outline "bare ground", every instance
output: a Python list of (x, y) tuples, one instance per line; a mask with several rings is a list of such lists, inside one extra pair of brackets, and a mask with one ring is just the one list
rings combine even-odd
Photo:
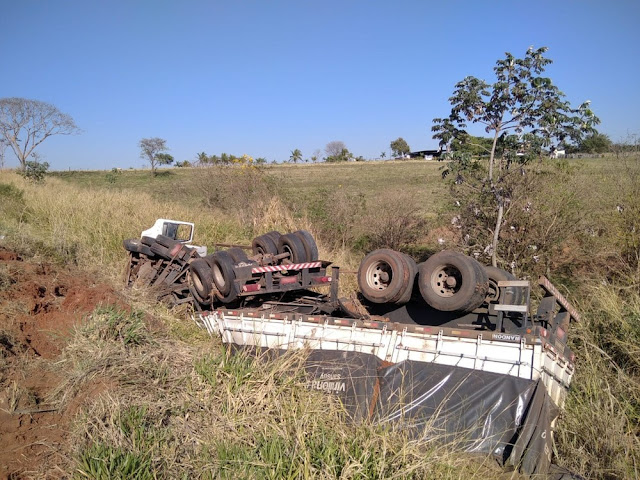
[(71, 421), (80, 406), (103, 391), (104, 387), (99, 381), (75, 398), (61, 410), (52, 401), (52, 394), (64, 383), (63, 371), (57, 363), (74, 325), (84, 318), (100, 304), (126, 305), (112, 288), (73, 268), (32, 261), (0, 246), (0, 479), (41, 478), (42, 472), (59, 472), (58, 478), (67, 478), (69, 462)]

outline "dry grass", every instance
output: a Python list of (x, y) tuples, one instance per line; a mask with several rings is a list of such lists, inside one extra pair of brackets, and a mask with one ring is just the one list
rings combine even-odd
[[(186, 343), (164, 335), (152, 334), (139, 323), (139, 316), (101, 307), (78, 329), (63, 355), (69, 381), (59, 390), (63, 405), (100, 377), (110, 387), (85, 407), (74, 428), (74, 468), (80, 478), (441, 478), (484, 478), (497, 476), (501, 472), (489, 461), (473, 461), (455, 452), (455, 446), (441, 444), (436, 441), (418, 444), (407, 440), (401, 433), (388, 432), (369, 424), (354, 426), (344, 420), (344, 413), (337, 402), (317, 392), (306, 390), (302, 368), (306, 352), (301, 351), (275, 358), (230, 353), (217, 339)], [(135, 330), (138, 335), (135, 342), (125, 342), (122, 335), (110, 328), (117, 323), (122, 330)]]
[(584, 323), (575, 327), (573, 334), (573, 347), (580, 355), (574, 384), (564, 413), (559, 423), (558, 444), (560, 462), (590, 478), (640, 478), (640, 332), (640, 295), (618, 289), (611, 285), (597, 285), (589, 289), (591, 296), (580, 306), (584, 313)]
[[(159, 336), (140, 329), (141, 342), (124, 341), (118, 332), (99, 325), (104, 312), (93, 317), (94, 330), (79, 331), (65, 355), (69, 378), (66, 401), (98, 378), (109, 379), (111, 387), (86, 412), (76, 431), (78, 468), (92, 469), (108, 458), (123, 468), (162, 472), (160, 476), (267, 478), (285, 477), (346, 478), (387, 476), (401, 478), (490, 478), (500, 474), (489, 466), (471, 463), (444, 447), (416, 446), (397, 435), (384, 434), (367, 425), (355, 428), (340, 422), (340, 409), (299, 388), (295, 375), (284, 375), (284, 362), (258, 368), (247, 359), (233, 363), (224, 350), (179, 318), (181, 314), (145, 304), (142, 293), (135, 292), (131, 302), (144, 311), (151, 311), (168, 326), (168, 334)], [(123, 261), (122, 239), (135, 237), (158, 217), (172, 217), (196, 222), (196, 243), (211, 245), (216, 242), (248, 243), (253, 233), (307, 229), (320, 238), (320, 254), (347, 270), (355, 270), (362, 255), (362, 242), (389, 192), (405, 191), (406, 204), (432, 223), (432, 231), (422, 231), (421, 238), (450, 237), (452, 211), (443, 210), (448, 190), (438, 178), (438, 164), (421, 162), (386, 162), (373, 164), (281, 166), (268, 169), (267, 174), (288, 187), (271, 198), (249, 228), (233, 216), (214, 209), (196, 208), (198, 199), (159, 199), (153, 188), (130, 172), (132, 185), (80, 185), (51, 177), (44, 186), (32, 186), (13, 173), (0, 171), (0, 191), (0, 232), (10, 243), (36, 255), (58, 258), (119, 279)], [(572, 347), (578, 356), (577, 371), (566, 409), (558, 423), (558, 462), (589, 478), (637, 478), (639, 474), (640, 398), (639, 349), (640, 341), (640, 297), (638, 235), (640, 159), (582, 162), (572, 174), (572, 205), (554, 202), (552, 211), (565, 216), (562, 207), (578, 209), (581, 225), (556, 249), (550, 266), (553, 278), (581, 310), (586, 321), (572, 330)], [(365, 198), (365, 209), (359, 219), (347, 207), (340, 211), (323, 201), (323, 194), (342, 187), (348, 196)], [(323, 241), (322, 234), (332, 222), (321, 223), (322, 208), (339, 213), (345, 228), (340, 242)], [(355, 275), (342, 274), (343, 294), (356, 289)], [(190, 174), (186, 171), (159, 180), (167, 189)], [(565, 191), (567, 186), (550, 183), (548, 188)], [(125, 433), (140, 430), (138, 437)]]

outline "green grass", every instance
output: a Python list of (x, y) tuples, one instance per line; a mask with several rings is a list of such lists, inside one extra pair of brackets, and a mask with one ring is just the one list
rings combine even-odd
[[(265, 174), (276, 184), (276, 192), (292, 202), (305, 200), (316, 195), (320, 190), (330, 192), (335, 189), (344, 188), (364, 195), (367, 199), (372, 200), (389, 192), (404, 191), (419, 197), (422, 211), (427, 215), (432, 215), (441, 204), (447, 190), (445, 185), (440, 180), (440, 161), (413, 161), (355, 162), (337, 164), (268, 165), (264, 167)], [(110, 171), (66, 171), (52, 172), (51, 176), (81, 187), (90, 189), (101, 188), (119, 191), (133, 190), (146, 193), (157, 199), (172, 199), (189, 203), (191, 199), (181, 195), (194, 175), (198, 175), (198, 169), (194, 168), (160, 169), (157, 176), (153, 177), (148, 170), (123, 170), (115, 175)]]

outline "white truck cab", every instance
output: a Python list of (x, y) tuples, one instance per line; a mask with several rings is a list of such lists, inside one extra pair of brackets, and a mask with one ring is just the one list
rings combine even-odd
[(158, 235), (163, 235), (186, 245), (189, 247), (196, 249), (199, 255), (203, 257), (207, 255), (207, 246), (198, 246), (192, 245), (194, 230), (194, 223), (167, 219), (157, 219), (152, 227), (142, 232), (141, 237), (145, 236), (153, 238), (157, 238)]

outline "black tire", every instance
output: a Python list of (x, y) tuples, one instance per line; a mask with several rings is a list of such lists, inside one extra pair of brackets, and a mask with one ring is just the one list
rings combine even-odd
[(467, 313), (482, 305), (485, 299), (488, 288), (488, 278), (483, 268), (475, 259), (453, 251), (443, 251), (433, 255), (421, 265), (418, 283), (421, 294), (426, 303), (437, 310)]
[(271, 231), (262, 235), (265, 236), (266, 236), (272, 239), (277, 246), (279, 239), (282, 235), (280, 232), (276, 231)]
[(136, 238), (131, 238), (123, 241), (122, 240), (122, 244), (125, 250), (129, 252), (144, 253), (148, 257), (152, 257), (153, 253), (149, 247), (143, 244)]
[(374, 303), (391, 303), (399, 301), (406, 292), (410, 274), (407, 260), (398, 252), (388, 249), (378, 249), (365, 256), (361, 262), (358, 271), (357, 278), (360, 291), (365, 298)]
[(239, 292), (237, 286), (235, 282), (231, 282), (229, 292), (225, 295), (220, 294), (219, 291), (216, 295), (216, 297), (222, 304), (228, 304), (234, 302), (238, 297)]
[(162, 235), (158, 235), (155, 239), (157, 243), (170, 249), (175, 245), (181, 242), (179, 242), (169, 237)]
[(220, 293), (221, 297), (224, 297), (233, 291), (233, 286), (235, 278), (235, 273), (233, 267), (234, 263), (230, 254), (226, 251), (219, 251), (213, 254), (211, 270), (212, 270), (213, 280), (215, 286)]
[(149, 247), (150, 249), (154, 254), (159, 256), (163, 258), (170, 259), (171, 257), (169, 252), (169, 248), (166, 247), (157, 243), (155, 243)]
[(213, 290), (213, 279), (212, 270), (210, 266), (204, 258), (192, 260), (189, 266), (191, 279), (191, 283), (196, 292), (201, 299), (206, 300), (211, 298), (211, 294)]
[(485, 303), (490, 304), (495, 304), (500, 303), (510, 305), (516, 305), (520, 304), (522, 300), (522, 296), (519, 288), (515, 287), (505, 287), (499, 288), (497, 284), (500, 281), (512, 281), (518, 279), (511, 273), (493, 266), (483, 266), (484, 269), (488, 277), (489, 285), (488, 291), (485, 299)]
[(306, 253), (304, 245), (299, 237), (293, 233), (289, 233), (281, 236), (278, 242), (278, 254), (289, 253), (289, 259), (283, 259), (282, 263), (294, 263), (292, 264), (303, 263), (306, 261)]
[(150, 246), (157, 242), (156, 241), (155, 238), (147, 236), (142, 236), (140, 240), (142, 244), (149, 246)]
[(255, 238), (252, 242), (252, 250), (255, 255), (259, 254), (266, 255), (278, 255), (278, 247), (276, 242), (272, 238), (265, 235), (262, 235)]
[(400, 253), (401, 257), (405, 261), (408, 271), (408, 279), (405, 287), (398, 300), (394, 301), (398, 305), (403, 305), (407, 303), (411, 300), (414, 290), (416, 277), (418, 272), (418, 267), (414, 259), (409, 256), (405, 254)]
[(312, 262), (317, 261), (319, 257), (318, 248), (315, 240), (309, 232), (305, 230), (299, 230), (293, 233), (298, 236), (302, 242), (306, 255), (306, 262)]
[(213, 254), (210, 254), (202, 258), (208, 263), (210, 267), (213, 267)]
[(227, 250), (233, 261), (233, 264), (236, 265), (243, 262), (248, 263), (249, 261), (248, 257), (245, 251), (241, 248), (238, 247), (234, 247)]

